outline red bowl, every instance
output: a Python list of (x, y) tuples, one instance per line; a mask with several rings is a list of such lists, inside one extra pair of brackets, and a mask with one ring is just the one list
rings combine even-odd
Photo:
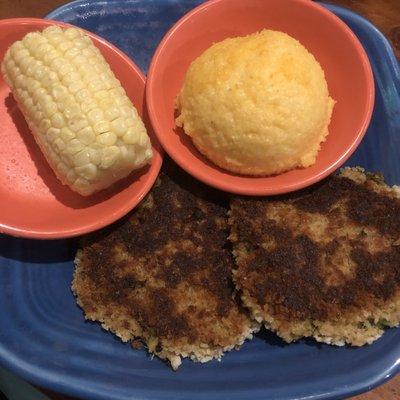
[[(165, 36), (158, 47), (152, 60), (147, 79), (146, 92), (150, 119), (160, 142), (169, 155), (184, 169), (198, 179), (219, 189), (239, 194), (256, 195), (271, 195), (293, 191), (307, 186), (325, 177), (343, 164), (358, 146), (369, 124), (374, 104), (374, 80), (368, 57), (359, 41), (345, 23), (325, 8), (309, 0), (213, 0), (199, 6), (180, 19)], [(325, 72), (330, 94), (336, 101), (327, 139), (323, 144), (314, 165), (304, 169), (297, 169), (271, 177), (253, 177), (236, 175), (216, 166), (199, 153), (185, 133), (176, 127), (174, 116), (175, 99), (183, 83), (185, 74), (191, 62), (212, 44), (228, 37), (241, 36), (259, 31), (265, 28), (282, 31), (299, 40), (318, 60)]]
[[(113, 222), (124, 215), (139, 203), (152, 186), (159, 172), (162, 162), (161, 148), (148, 123), (146, 124), (151, 138), (154, 155), (151, 165), (133, 173), (112, 188), (87, 197), (82, 197), (60, 183), (44, 158), (11, 94), (9, 88), (0, 75), (0, 113), (1, 129), (0, 164), (0, 231), (16, 236), (45, 239), (71, 237), (99, 229)], [(125, 89), (129, 97), (146, 123), (145, 104), (145, 79), (141, 71), (125, 54), (103, 39), (89, 32), (86, 32), (98, 47)], [(14, 41), (21, 39), (27, 32), (41, 30), (50, 25), (71, 26), (60, 22), (29, 18), (0, 20), (0, 61), (8, 48)]]

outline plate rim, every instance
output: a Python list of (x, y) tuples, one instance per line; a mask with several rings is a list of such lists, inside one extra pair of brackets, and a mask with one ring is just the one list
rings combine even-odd
[[(0, 342), (0, 364), (31, 382), (44, 387), (48, 387), (61, 393), (73, 396), (105, 400), (110, 400), (110, 395), (92, 391), (87, 387), (80, 386), (72, 387), (64, 381), (57, 381), (41, 376), (36, 368), (28, 368), (29, 364), (10, 354), (7, 357), (7, 349), (4, 349)], [(367, 379), (362, 381), (329, 393), (324, 393), (306, 398), (316, 400), (329, 399), (333, 400), (348, 396), (359, 394), (372, 389), (387, 381), (400, 372), (400, 359), (398, 355), (396, 362), (380, 372)], [(385, 36), (371, 23), (363, 17), (349, 10), (339, 6), (324, 3), (320, 3), (335, 13), (353, 18), (364, 25), (367, 29), (372, 30), (383, 45), (382, 49), (391, 61), (394, 71), (399, 71), (399, 66), (391, 46)], [(86, 0), (75, 0), (75, 1), (65, 4), (57, 8), (48, 14), (45, 18), (57, 18), (57, 14), (64, 11), (66, 8), (77, 5), (87, 4)], [(98, 0), (92, 0), (92, 4), (102, 2)], [(137, 399), (134, 393), (132, 399)]]

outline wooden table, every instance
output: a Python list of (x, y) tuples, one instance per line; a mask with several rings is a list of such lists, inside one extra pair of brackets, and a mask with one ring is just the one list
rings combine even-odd
[[(400, 0), (325, 0), (331, 3), (341, 5), (351, 9), (357, 12), (367, 18), (373, 23), (390, 39), (398, 59), (400, 59)], [(0, 0), (0, 19), (14, 17), (41, 17), (58, 6), (67, 2), (64, 0)], [(352, 400), (400, 400), (400, 375), (382, 386), (368, 393), (353, 398)], [(53, 394), (47, 391), (43, 391), (50, 397), (55, 400), (73, 400), (67, 397)]]

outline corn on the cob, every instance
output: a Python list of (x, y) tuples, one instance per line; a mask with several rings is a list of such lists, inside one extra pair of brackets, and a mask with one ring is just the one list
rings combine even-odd
[(7, 51), (1, 66), (3, 75), (20, 107), (37, 142), (48, 162), (61, 182), (82, 195), (88, 195), (105, 188), (148, 162), (152, 156), (151, 144), (143, 122), (104, 58), (88, 36), (78, 29), (72, 28), (63, 29), (52, 25), (41, 32), (28, 33), (21, 41), (15, 42)]

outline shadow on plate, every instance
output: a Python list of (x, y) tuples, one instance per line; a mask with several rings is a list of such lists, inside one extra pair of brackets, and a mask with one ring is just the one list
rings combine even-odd
[(307, 346), (314, 347), (319, 349), (328, 345), (318, 342), (311, 338), (304, 338), (297, 342), (289, 343), (286, 342), (273, 332), (268, 330), (263, 326), (260, 331), (254, 336), (262, 340), (267, 344), (272, 346), (276, 346), (284, 348), (284, 347), (296, 345), (296, 343), (300, 343)]
[(262, 327), (260, 331), (256, 334), (255, 333), (255, 337), (262, 340), (267, 344), (272, 346), (285, 347), (289, 346), (290, 344), (281, 339), (280, 337), (273, 332), (268, 330), (264, 327)]
[(21, 238), (17, 238), (5, 235), (0, 235), (0, 259), (2, 257), (20, 262), (32, 264), (49, 264), (66, 262), (74, 259), (78, 244), (78, 240), (76, 239), (43, 241), (41, 240), (34, 240)]

